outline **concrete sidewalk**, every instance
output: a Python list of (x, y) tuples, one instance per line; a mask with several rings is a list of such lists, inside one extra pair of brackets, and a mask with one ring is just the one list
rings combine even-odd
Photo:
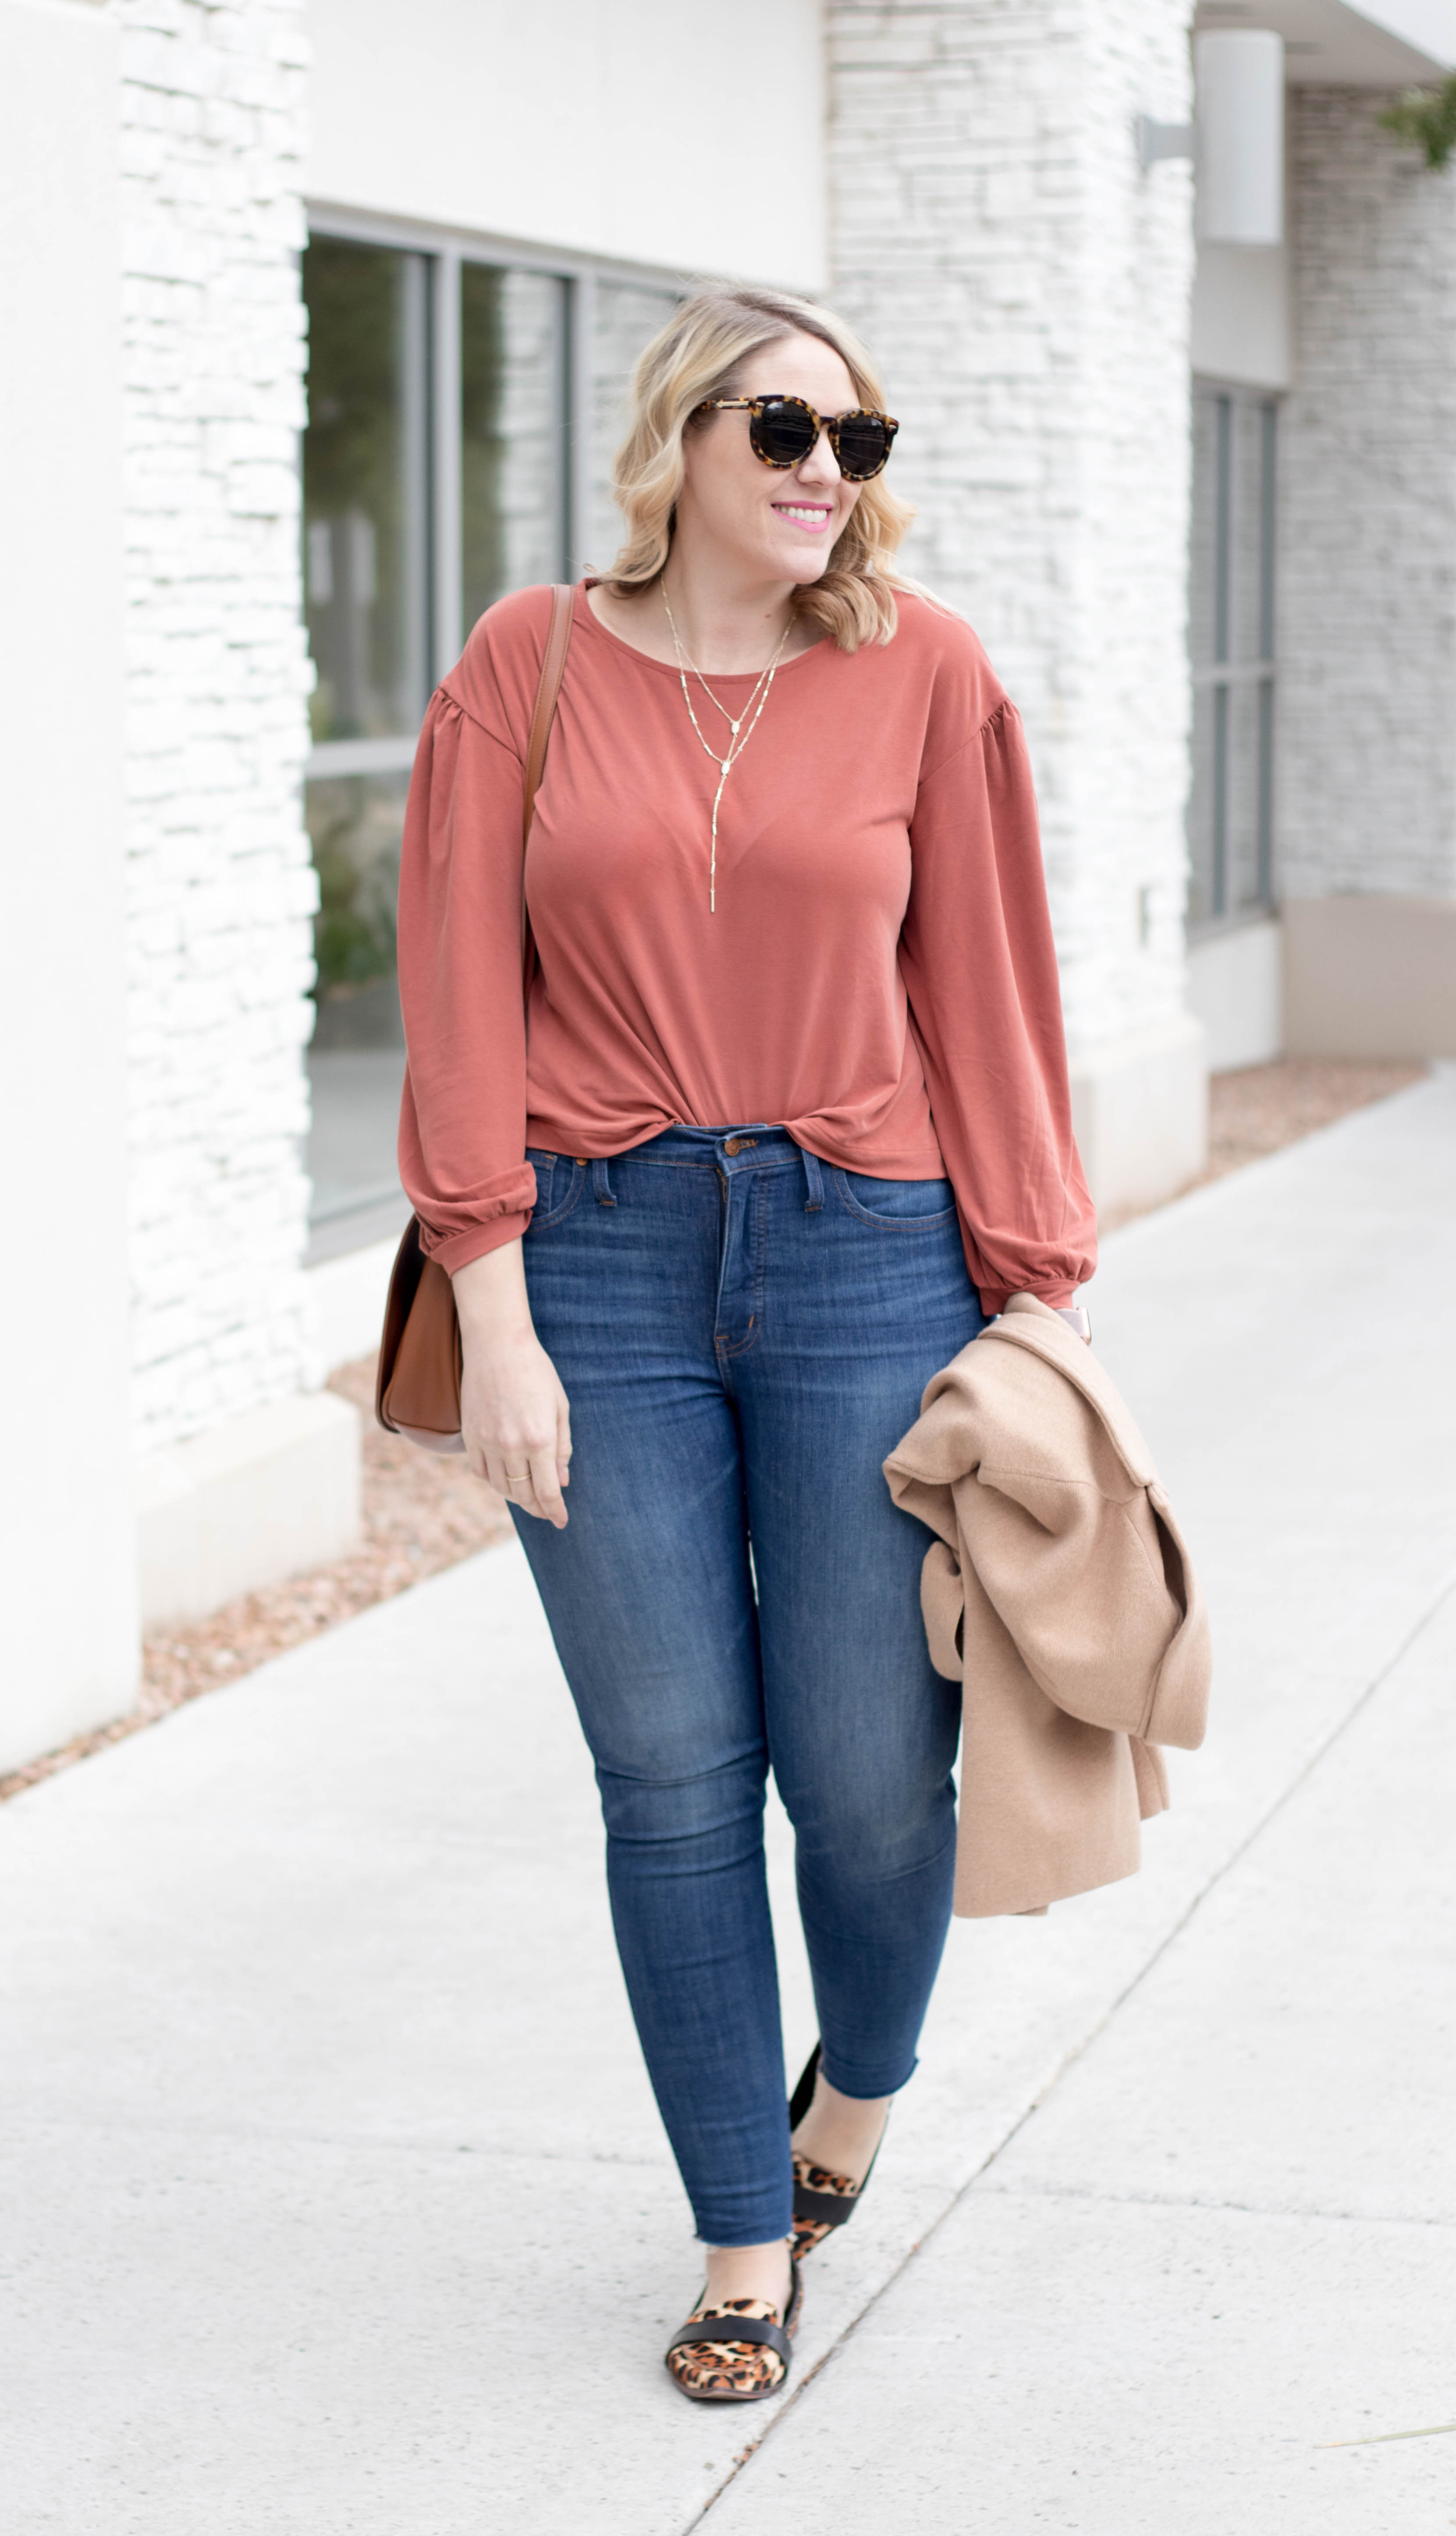
[[(54, 2536), (1018, 2536), (1041, 2529), (1124, 2536), (1420, 2536), (1456, 2527), (1456, 2436), (1327, 2446), (1456, 2422), (1451, 1872), (1456, 1650), (1456, 1077), (1450, 1071), (1112, 1237), (1094, 1300), (1099, 1348), (1151, 1438), (1209, 1588), (1220, 1655), (1214, 1732), (1202, 1754), (1175, 1757), (1175, 1812), (1149, 1830), (1142, 1875), (1037, 1921), (957, 1926), (915, 2082), (855, 2226), (812, 2261), (793, 2390), (777, 2406), (717, 2412), (685, 2406), (656, 2356), (698, 2283), (688, 2223), (638, 2060), (607, 1931), (592, 1778), (519, 1553), (493, 1551), (21, 1798), (0, 1812), (6, 2438), (0, 2456), (0, 2525)], [(773, 1837), (791, 2056), (814, 2034), (781, 1822)]]

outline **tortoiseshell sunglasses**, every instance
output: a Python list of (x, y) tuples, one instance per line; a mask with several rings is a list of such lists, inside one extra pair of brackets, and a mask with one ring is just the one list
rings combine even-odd
[(696, 412), (741, 410), (749, 412), (749, 445), (763, 464), (782, 471), (801, 465), (813, 449), (822, 430), (827, 435), (842, 476), (855, 483), (868, 480), (884, 470), (899, 426), (897, 420), (875, 410), (853, 409), (837, 416), (822, 417), (803, 399), (791, 396), (722, 398), (703, 402)]

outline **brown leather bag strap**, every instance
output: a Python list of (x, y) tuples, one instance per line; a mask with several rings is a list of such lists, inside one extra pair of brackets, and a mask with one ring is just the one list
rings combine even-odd
[(536, 798), (543, 771), (549, 735), (559, 694), (572, 629), (574, 591), (570, 585), (555, 585), (552, 589), (551, 611), (525, 763), (523, 813), (523, 852), (529, 840)]
[(525, 886), (525, 859), (534, 814), (536, 798), (543, 771), (550, 731), (560, 689), (572, 628), (574, 593), (570, 585), (552, 585), (551, 609), (524, 769), (521, 937), (524, 994), (529, 997), (535, 951), (530, 936)]

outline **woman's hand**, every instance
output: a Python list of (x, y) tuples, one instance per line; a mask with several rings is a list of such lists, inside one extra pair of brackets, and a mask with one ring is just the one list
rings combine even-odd
[(463, 1344), (462, 1420), (468, 1467), (517, 1507), (564, 1529), (568, 1519), (562, 1493), (568, 1483), (571, 1448), (568, 1401), (556, 1370), (534, 1331), (519, 1238), (456, 1271), (452, 1280)]

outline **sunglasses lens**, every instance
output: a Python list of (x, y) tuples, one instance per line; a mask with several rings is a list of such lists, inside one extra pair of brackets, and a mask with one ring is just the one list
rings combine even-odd
[(851, 480), (866, 480), (882, 469), (889, 454), (892, 439), (883, 421), (869, 414), (858, 414), (843, 420), (838, 433), (838, 457), (842, 474)]
[(813, 419), (807, 409), (795, 401), (773, 400), (767, 404), (763, 412), (750, 418), (750, 438), (756, 453), (770, 465), (780, 468), (791, 468), (799, 464), (809, 455), (817, 436)]

